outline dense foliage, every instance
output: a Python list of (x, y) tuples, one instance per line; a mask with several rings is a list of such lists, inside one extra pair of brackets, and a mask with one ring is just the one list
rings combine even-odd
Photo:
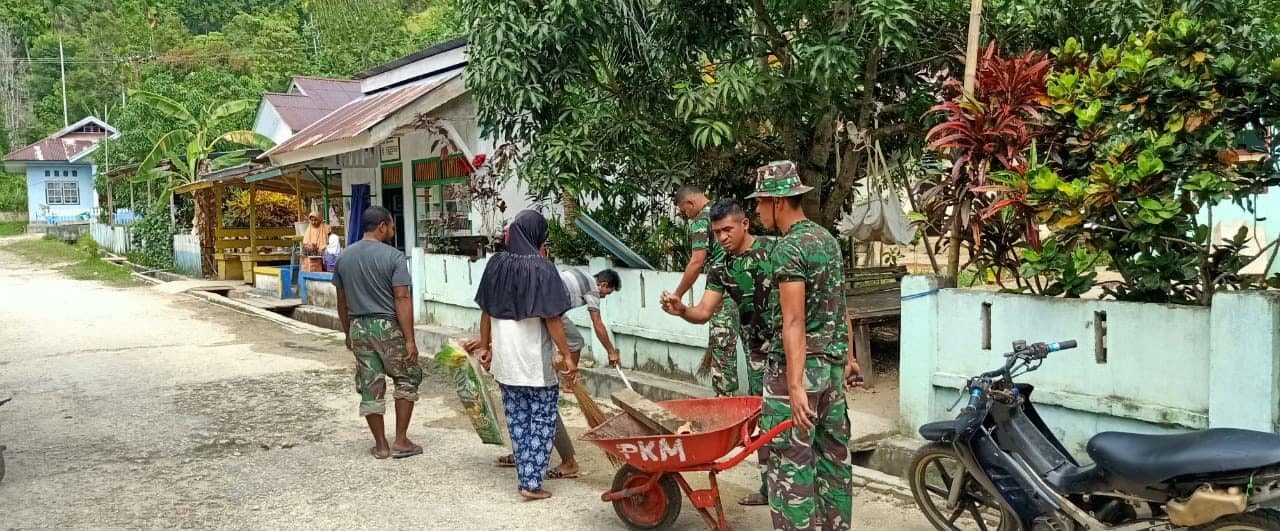
[(866, 169), (867, 142), (878, 139), (893, 148), (919, 144), (924, 131), (918, 119), (933, 102), (938, 84), (927, 74), (955, 66), (953, 53), (963, 40), (964, 2), (888, 0), (790, 2), (701, 0), (590, 2), (562, 0), (534, 3), (479, 0), (465, 4), (471, 27), (472, 60), (466, 73), (485, 131), (527, 146), (521, 172), (539, 197), (555, 198), (565, 191), (583, 202), (611, 195), (618, 184), (638, 182), (665, 196), (679, 182), (693, 180), (709, 184), (716, 193), (738, 195), (751, 187), (754, 168), (770, 160), (788, 158), (800, 162), (802, 178), (820, 190), (806, 196), (811, 214), (831, 226)]
[[(1094, 269), (1103, 254), (1112, 258), (1107, 267), (1119, 273), (1124, 280), (1106, 289), (1110, 295), (1123, 300), (1208, 304), (1216, 288), (1240, 286), (1239, 270), (1256, 257), (1244, 253), (1247, 231), (1221, 241), (1212, 240), (1213, 206), (1229, 200), (1251, 208), (1252, 195), (1280, 181), (1273, 160), (1242, 162), (1241, 152), (1271, 157), (1276, 152), (1269, 142), (1246, 142), (1248, 136), (1267, 138), (1280, 115), (1280, 62), (1274, 58), (1278, 35), (1255, 18), (1235, 24), (1176, 11), (1150, 29), (1087, 49), (1075, 38), (1054, 49), (1055, 66), (1037, 97), (1032, 129), (1008, 128), (1036, 142), (1010, 152), (990, 168), (964, 157), (973, 149), (957, 142), (955, 133), (934, 144), (957, 150), (957, 174), (989, 178), (990, 184), (978, 188), (981, 219), (997, 223), (995, 246), (979, 240), (990, 233), (976, 226), (973, 235), (975, 254), (998, 267), (1018, 269), (1020, 287), (1050, 295), (1078, 296), (1093, 287)], [(967, 123), (983, 113), (1020, 105), (1016, 98), (1006, 98), (966, 109), (962, 103), (947, 103), (944, 109), (949, 122)], [(1016, 65), (990, 63), (1008, 78), (1019, 71)]]

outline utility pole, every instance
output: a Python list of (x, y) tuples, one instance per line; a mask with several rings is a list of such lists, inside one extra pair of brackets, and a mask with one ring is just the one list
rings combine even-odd
[[(63, 48), (63, 40), (61, 28), (58, 29), (60, 63), (62, 98), (64, 119), (64, 128), (69, 126), (68, 108), (67, 101), (66, 77), (65, 70), (65, 60)], [(57, 26), (57, 21), (55, 18), (55, 26)]]

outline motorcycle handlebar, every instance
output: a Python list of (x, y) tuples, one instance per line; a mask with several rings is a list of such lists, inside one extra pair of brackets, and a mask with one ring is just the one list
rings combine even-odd
[(1077, 340), (1066, 340), (1066, 341), (1051, 343), (1047, 345), (1047, 351), (1051, 353), (1063, 350), (1075, 349), (1078, 345)]

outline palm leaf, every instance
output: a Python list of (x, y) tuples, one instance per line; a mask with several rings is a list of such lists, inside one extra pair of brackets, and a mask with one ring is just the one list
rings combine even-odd
[(209, 120), (211, 124), (215, 124), (228, 117), (253, 109), (257, 104), (256, 100), (246, 99), (227, 102), (219, 105), (211, 110), (209, 116)]
[(154, 169), (159, 163), (163, 159), (169, 156), (171, 152), (170, 145), (179, 140), (178, 137), (187, 132), (180, 130), (175, 130), (167, 133), (156, 141), (152, 149), (140, 163), (135, 174), (135, 180), (140, 181), (144, 181), (154, 178), (152, 174)]
[(167, 97), (147, 91), (136, 90), (131, 93), (133, 98), (138, 99), (166, 116), (179, 120), (191, 125), (196, 125), (198, 122), (188, 109), (176, 101)]
[(265, 150), (269, 149), (275, 146), (275, 141), (255, 131), (247, 130), (238, 130), (225, 133), (218, 138), (221, 140), (254, 148)]

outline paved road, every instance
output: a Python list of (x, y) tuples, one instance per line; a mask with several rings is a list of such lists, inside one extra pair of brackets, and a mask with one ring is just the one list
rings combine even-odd
[[(578, 480), (550, 482), (555, 498), (542, 502), (521, 502), (510, 470), (491, 466), (501, 448), (480, 445), (442, 376), (429, 374), (410, 434), (427, 449), (425, 455), (404, 460), (375, 461), (367, 455), (370, 442), (357, 410), (350, 355), (333, 339), (289, 331), (267, 321), (182, 295), (170, 295), (146, 286), (120, 288), (70, 280), (3, 251), (0, 238), (0, 398), (12, 395), (14, 401), (0, 409), (0, 444), (7, 444), (8, 474), (0, 485), (0, 528), (213, 528), (370, 529), (374, 528), (483, 529), (622, 529), (611, 508), (597, 498), (611, 480), (612, 470), (594, 448), (580, 446), (588, 475)], [(914, 509), (899, 501), (860, 491), (855, 529), (923, 531), (930, 529)], [(767, 509), (729, 508), (735, 529), (769, 529)], [(747, 493), (755, 472), (742, 466), (721, 477), (727, 500)], [(694, 511), (686, 508), (676, 529), (703, 529)], [(586, 426), (570, 407), (565, 414), (575, 432)]]

